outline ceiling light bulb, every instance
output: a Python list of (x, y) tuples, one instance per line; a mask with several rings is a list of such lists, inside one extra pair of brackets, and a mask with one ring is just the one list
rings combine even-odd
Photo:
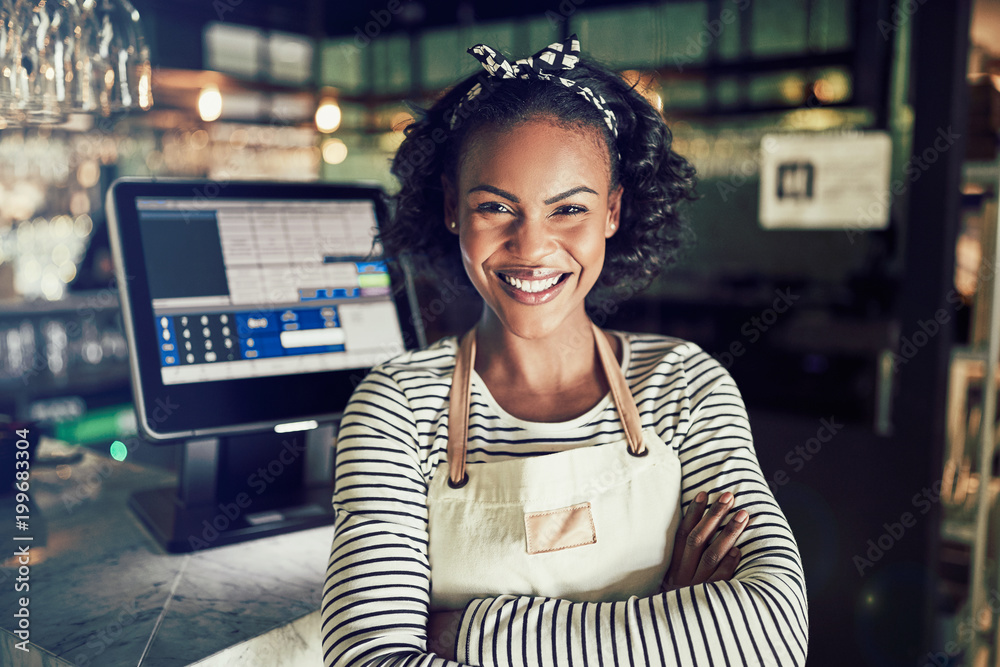
[(206, 122), (216, 121), (221, 115), (222, 111), (222, 97), (220, 92), (216, 86), (210, 86), (203, 89), (200, 94), (198, 100), (198, 109), (201, 119)]
[(329, 133), (335, 131), (340, 125), (342, 115), (340, 107), (334, 99), (327, 98), (322, 101), (315, 114), (315, 120), (318, 130), (325, 133)]
[(340, 164), (346, 159), (348, 152), (348, 148), (342, 140), (335, 138), (324, 141), (321, 149), (323, 158), (328, 164)]

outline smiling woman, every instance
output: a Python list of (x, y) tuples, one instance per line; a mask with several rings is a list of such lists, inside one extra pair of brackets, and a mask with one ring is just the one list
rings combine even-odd
[[(483, 314), (499, 320), (503, 327), (490, 326), (522, 338), (542, 338), (563, 325), (566, 316), (575, 315), (577, 328), (588, 324), (583, 304), (603, 268), (606, 240), (616, 232), (622, 192), (620, 185), (611, 190), (609, 158), (598, 130), (587, 126), (561, 126), (557, 117), (541, 116), (519, 125), (515, 133), (483, 128), (472, 138), (473, 146), (462, 162), (457, 186), (443, 177), (445, 218), (458, 222), (453, 232), (460, 235), (464, 269), (490, 309)], [(552, 304), (545, 312), (521, 306)]]
[(798, 548), (757, 464), (744, 405), (730, 376), (714, 359), (690, 342), (658, 335), (600, 330), (588, 314), (599, 291), (612, 286), (639, 290), (672, 261), (684, 228), (676, 206), (693, 191), (693, 168), (671, 149), (671, 136), (660, 114), (616, 75), (580, 57), (575, 36), (513, 63), (483, 44), (470, 49), (487, 73), (462, 81), (409, 128), (392, 167), (401, 184), (393, 217), (380, 239), (389, 255), (470, 280), (485, 302), (478, 323), (467, 333), (400, 356), (373, 369), (356, 390), (343, 418), (337, 449), (335, 506), (338, 521), (323, 596), (323, 641), (326, 665), (443, 665), (455, 660), (468, 665), (665, 664), (804, 664), (807, 647), (806, 595)]
[(587, 125), (566, 126), (553, 116), (535, 116), (510, 133), (494, 128), (482, 129), (471, 138), (471, 146), (462, 162), (457, 186), (442, 176), (445, 218), (458, 222), (452, 232), (459, 235), (464, 271), (486, 303), (479, 335), (480, 365), (477, 369), (496, 399), (514, 414), (538, 421), (558, 421), (581, 414), (607, 392), (607, 384), (590, 382), (594, 360), (577, 358), (588, 363), (551, 364), (555, 345), (565, 348), (566, 341), (589, 336), (590, 322), (583, 305), (603, 269), (606, 240), (616, 233), (623, 187), (611, 187), (609, 158), (599, 130)]

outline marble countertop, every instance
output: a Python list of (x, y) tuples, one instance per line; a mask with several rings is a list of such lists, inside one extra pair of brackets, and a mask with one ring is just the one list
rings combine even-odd
[[(32, 508), (29, 592), (15, 592), (18, 562), (9, 555), (22, 543), (13, 541), (14, 498), (0, 498), (0, 513), (6, 545), (0, 560), (0, 664), (21, 667), (78, 665), (160, 667), (238, 665), (279, 667), (322, 664), (318, 613), (327, 558), (334, 530), (329, 526), (180, 555), (165, 553), (128, 508), (128, 498), (133, 491), (176, 484), (175, 476), (166, 471), (108, 459), (82, 448), (69, 448), (54, 441), (43, 441), (35, 458), (73, 452), (83, 453), (81, 460), (57, 466), (31, 466)], [(18, 650), (14, 615), (24, 594), (30, 599), (30, 652)]]

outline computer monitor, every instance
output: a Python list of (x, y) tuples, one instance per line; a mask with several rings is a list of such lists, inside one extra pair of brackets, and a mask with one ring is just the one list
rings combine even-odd
[[(258, 502), (232, 522), (231, 534), (213, 539), (210, 546), (281, 531), (281, 524), (299, 514), (309, 526), (329, 519), (333, 429), (355, 386), (369, 368), (425, 341), (412, 315), (413, 291), (404, 276), (393, 274), (373, 242), (374, 232), (386, 214), (383, 193), (377, 186), (119, 179), (108, 189), (107, 208), (139, 430), (152, 441), (185, 441), (179, 488), (133, 497), (132, 506), (169, 551), (188, 551), (201, 545), (198, 528), (245, 492)], [(285, 450), (282, 461), (295, 458), (259, 499), (250, 480), (254, 470), (264, 470)], [(163, 505), (181, 508), (168, 517)], [(305, 457), (290, 457), (289, 452), (306, 451)]]

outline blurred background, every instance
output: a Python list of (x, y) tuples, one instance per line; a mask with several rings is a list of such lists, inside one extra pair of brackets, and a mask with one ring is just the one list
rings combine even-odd
[[(481, 41), (521, 58), (575, 32), (588, 54), (619, 70), (659, 108), (674, 132), (674, 147), (698, 169), (700, 200), (686, 208), (697, 242), (648, 290), (604, 309), (604, 327), (673, 335), (695, 341), (729, 368), (748, 404), (759, 461), (799, 541), (806, 573), (811, 617), (810, 665), (1000, 665), (1000, 537), (996, 475), (997, 248), (998, 136), (1000, 129), (1000, 0), (686, 0), (677, 2), (400, 0), (346, 2), (255, 0), (108, 0), (103, 24), (88, 28), (86, 3), (62, 18), (94, 31), (92, 62), (101, 65), (101, 34), (123, 50), (122, 68), (76, 74), (72, 86), (91, 86), (68, 103), (49, 87), (62, 71), (46, 52), (22, 83), (1, 63), (0, 158), (0, 413), (74, 449), (110, 457), (109, 443), (136, 434), (128, 366), (103, 207), (105, 189), (115, 177), (140, 176), (378, 183), (394, 192), (388, 164), (412, 116), (408, 102), (426, 106), (461, 77), (481, 68), (464, 50)], [(480, 307), (473, 296), (419, 280), (418, 300), (425, 309), (441, 298), (449, 307), (425, 322), (430, 341), (465, 329)], [(168, 445), (127, 454), (131, 463), (172, 470), (178, 453)], [(21, 2), (0, 5), (58, 27), (54, 12), (73, 4)], [(836, 175), (834, 189), (813, 188), (821, 173)], [(10, 94), (23, 84), (30, 103)]]

